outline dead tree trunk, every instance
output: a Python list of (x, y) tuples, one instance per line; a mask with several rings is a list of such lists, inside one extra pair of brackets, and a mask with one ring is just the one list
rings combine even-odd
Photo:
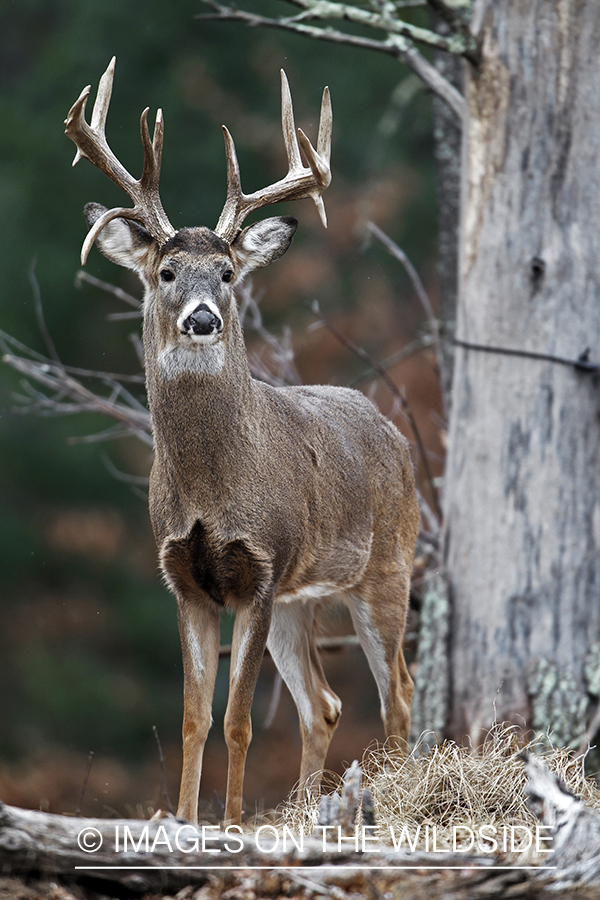
[[(477, 741), (496, 716), (552, 732), (559, 743), (572, 743), (585, 729), (590, 694), (598, 691), (600, 617), (600, 433), (598, 374), (548, 357), (583, 360), (600, 363), (600, 178), (597, 155), (600, 144), (600, 71), (596, 54), (600, 41), (600, 7), (596, 0), (533, 0), (529, 3), (477, 0), (473, 15), (473, 30), (482, 37), (482, 65), (467, 68), (468, 121), (464, 138), (460, 293), (456, 337), (477, 347), (457, 346), (445, 495), (446, 525), (446, 563), (452, 590), (450, 735), (460, 738), (466, 732)], [(540, 355), (530, 357), (494, 352), (498, 347)]]
[[(452, 341), (455, 329), (458, 282), (458, 255), (460, 216), (461, 150), (462, 132), (461, 123), (452, 109), (438, 96), (433, 96), (433, 122), (434, 148), (437, 176), (439, 252), (439, 314), (445, 339), (441, 344), (443, 357), (440, 375), (449, 413), (450, 409), (454, 348)], [(435, 67), (462, 95), (464, 62), (461, 57), (437, 50), (434, 54)], [(432, 18), (437, 32), (448, 35), (451, 31), (442, 18), (434, 14)]]

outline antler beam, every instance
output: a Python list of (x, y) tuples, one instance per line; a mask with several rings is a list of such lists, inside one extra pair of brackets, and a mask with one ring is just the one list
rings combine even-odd
[(65, 123), (65, 133), (78, 146), (73, 165), (77, 164), (82, 157), (86, 158), (128, 194), (135, 204), (133, 208), (116, 208), (109, 210), (98, 219), (88, 234), (82, 248), (81, 260), (84, 265), (90, 249), (98, 235), (107, 224), (115, 218), (126, 218), (140, 222), (157, 241), (163, 243), (176, 233), (164, 212), (159, 195), (159, 182), (164, 130), (162, 110), (157, 111), (153, 140), (150, 139), (147, 121), (148, 109), (143, 110), (140, 122), (144, 159), (142, 176), (138, 181), (126, 170), (111, 150), (105, 137), (105, 127), (112, 91), (116, 59), (114, 56), (100, 81), (90, 125), (85, 121), (85, 110), (91, 87), (86, 87), (70, 110)]
[(332, 113), (329, 90), (326, 86), (323, 94), (316, 151), (301, 128), (296, 133), (290, 89), (285, 72), (281, 69), (282, 99), (282, 127), (288, 162), (288, 172), (284, 179), (249, 195), (244, 194), (241, 188), (240, 172), (234, 142), (228, 129), (223, 125), (226, 149), (228, 190), (226, 202), (214, 232), (230, 243), (236, 236), (245, 217), (254, 210), (286, 200), (293, 200), (311, 197), (316, 204), (323, 226), (328, 227), (322, 194), (331, 182), (330, 160), (331, 150)]

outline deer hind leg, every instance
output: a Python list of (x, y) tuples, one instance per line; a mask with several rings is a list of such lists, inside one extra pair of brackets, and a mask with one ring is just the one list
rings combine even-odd
[(402, 749), (407, 750), (410, 722), (410, 708), (414, 684), (406, 666), (403, 651), (403, 642), (408, 604), (409, 578), (403, 574), (399, 574), (375, 585), (363, 584), (357, 592), (346, 597), (354, 626), (376, 682), (380, 699), (381, 715), (389, 743)]
[(219, 655), (219, 609), (213, 602), (203, 598), (184, 599), (180, 596), (178, 600), (178, 619), (182, 650), (184, 677), (183, 764), (177, 817), (197, 823), (198, 799), (204, 747), (212, 721), (211, 709)]
[(275, 603), (269, 637), (267, 646), (276, 666), (292, 695), (298, 711), (302, 741), (302, 755), (298, 794), (298, 799), (302, 799), (310, 788), (316, 788), (320, 779), (318, 774), (322, 771), (329, 746), (341, 714), (341, 702), (328, 685), (315, 644), (316, 604), (300, 601)]
[(252, 604), (240, 607), (236, 615), (232, 640), (229, 695), (224, 724), (225, 739), (228, 750), (228, 771), (225, 816), (226, 823), (241, 823), (243, 781), (247, 751), (252, 737), (251, 706), (268, 636), (272, 607), (272, 597), (258, 594)]

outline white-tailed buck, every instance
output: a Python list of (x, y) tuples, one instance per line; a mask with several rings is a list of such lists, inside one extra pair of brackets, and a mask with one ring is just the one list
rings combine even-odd
[(90, 126), (84, 120), (88, 86), (69, 112), (65, 131), (78, 147), (75, 162), (84, 156), (131, 196), (135, 207), (107, 210), (95, 202), (84, 207), (90, 230), (81, 251), (83, 263), (94, 241), (109, 259), (138, 273), (145, 287), (143, 335), (148, 396), (155, 439), (155, 456), (150, 479), (150, 512), (165, 578), (177, 597), (184, 672), (183, 766), (178, 816), (196, 822), (203, 749), (211, 723), (211, 706), (218, 661), (220, 612), (223, 606), (235, 611), (225, 735), (229, 757), (225, 819), (240, 822), (245, 761), (251, 735), (251, 703), (266, 646), (297, 705), (302, 737), (300, 784), (322, 767), (342, 706), (327, 684), (315, 644), (317, 607), (333, 594), (344, 598), (377, 683), (386, 733), (400, 745), (407, 741), (412, 687), (402, 648), (418, 519), (414, 478), (406, 441), (360, 392), (338, 387), (272, 387), (250, 377), (234, 289), (249, 271), (269, 264), (287, 251), (297, 226), (296, 219), (276, 216), (240, 229), (248, 212), (284, 200), (312, 197), (326, 225), (322, 194), (330, 181), (331, 105), (325, 88), (316, 151), (300, 129), (296, 135), (288, 83), (282, 72), (282, 122), (290, 170), (284, 179), (251, 195), (243, 194), (233, 140), (225, 127), (228, 196), (217, 226), (174, 229), (163, 211), (158, 190), (164, 123), (159, 109), (152, 141), (142, 113), (143, 173), (138, 182), (125, 170), (106, 143), (105, 128), (114, 72), (114, 58), (101, 80)]

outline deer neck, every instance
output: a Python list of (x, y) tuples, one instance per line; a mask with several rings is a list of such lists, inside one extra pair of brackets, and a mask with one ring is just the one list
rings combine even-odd
[(249, 421), (256, 420), (254, 413), (259, 400), (255, 383), (249, 371), (241, 327), (235, 316), (228, 335), (213, 347), (192, 349), (190, 357), (175, 354), (170, 358), (160, 344), (155, 324), (144, 321), (144, 342), (148, 399), (153, 424), (156, 458), (177, 470), (183, 481), (195, 482), (204, 470), (209, 469), (216, 479), (224, 473), (231, 461), (247, 453), (250, 446), (246, 434)]

